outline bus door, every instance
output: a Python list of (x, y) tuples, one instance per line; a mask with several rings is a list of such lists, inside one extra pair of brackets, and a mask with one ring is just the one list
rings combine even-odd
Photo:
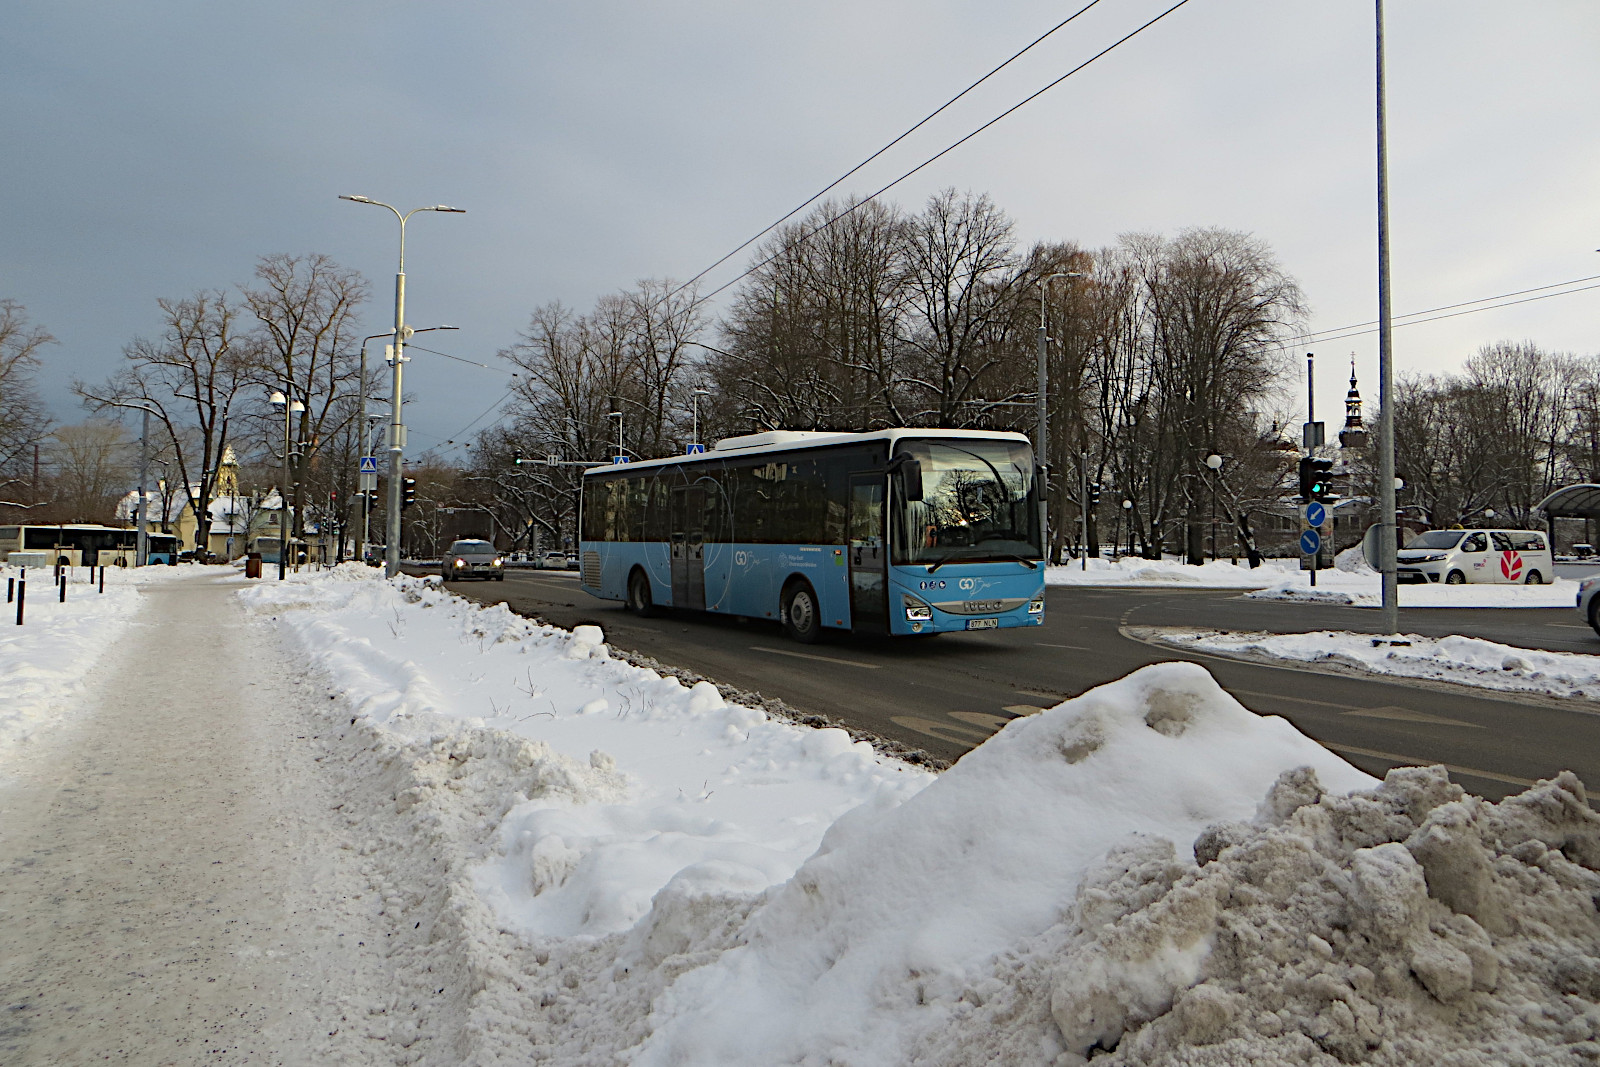
[(851, 475), (847, 527), (851, 617), (852, 629), (885, 633), (888, 622), (884, 497), (885, 479), (883, 473)]
[(704, 569), (704, 537), (705, 489), (699, 486), (673, 487), (671, 505), (670, 558), (673, 606), (705, 609)]

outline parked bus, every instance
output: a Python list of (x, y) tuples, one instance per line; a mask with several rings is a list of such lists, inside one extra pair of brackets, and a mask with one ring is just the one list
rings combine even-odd
[(580, 515), (581, 585), (595, 597), (623, 601), (640, 615), (665, 606), (780, 620), (790, 637), (811, 643), (824, 628), (899, 635), (1006, 628), (1043, 623), (1044, 571), (1039, 532), (1036, 475), (1029, 440), (1016, 432), (896, 429), (852, 434), (777, 431), (722, 440), (706, 453), (589, 469), (584, 476)]
[[(0, 561), (5, 561), (12, 552), (45, 553), (49, 566), (132, 565), (136, 550), (137, 530), (86, 524), (0, 526)], [(156, 563), (175, 561), (180, 540), (173, 534), (149, 533), (147, 562)]]

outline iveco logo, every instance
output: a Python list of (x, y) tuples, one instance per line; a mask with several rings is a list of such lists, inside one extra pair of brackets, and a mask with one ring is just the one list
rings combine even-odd
[(958, 581), (959, 588), (965, 591), (972, 591), (978, 587), (978, 581), (974, 578), (963, 578)]

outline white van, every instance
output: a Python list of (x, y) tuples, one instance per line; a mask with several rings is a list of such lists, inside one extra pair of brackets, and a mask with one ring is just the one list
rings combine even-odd
[(1414, 538), (1396, 557), (1397, 582), (1462, 584), (1467, 583), (1519, 583), (1535, 585), (1554, 580), (1554, 562), (1545, 533), (1526, 530), (1457, 530), (1429, 530)]

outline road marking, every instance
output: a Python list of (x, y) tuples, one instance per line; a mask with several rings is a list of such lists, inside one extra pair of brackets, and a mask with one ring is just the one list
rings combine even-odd
[(1372, 757), (1404, 765), (1424, 766), (1438, 764), (1452, 772), (1525, 787), (1535, 785), (1534, 781), (1487, 771), (1404, 755), (1321, 741), (1320, 744), (1325, 748), (1337, 753)]
[(1003, 706), (1003, 710), (1019, 716), (1026, 716), (1040, 713), (1046, 709), (1034, 705), (1019, 704)]
[(990, 737), (990, 732), (970, 726), (962, 726), (914, 716), (894, 716), (890, 719), (895, 724), (919, 733), (959, 745), (972, 745), (975, 741), (980, 743)]
[(865, 663), (857, 661), (835, 657), (803, 653), (795, 651), (761, 646), (749, 646), (752, 650), (816, 661), (846, 665), (866, 669), (881, 669), (881, 665)]
[(1229, 691), (1238, 696), (1247, 696), (1277, 700), (1283, 700), (1345, 711), (1350, 709), (1350, 705), (1346, 703), (1335, 703), (1277, 693), (1270, 693), (1238, 689)]
[(1085, 646), (1080, 646), (1064, 644), (1058, 644), (1035, 642), (1038, 647), (1047, 647), (1063, 649), (1087, 651), (1093, 651), (1093, 649)]
[(1560, 628), (1568, 628), (1584, 630), (1590, 629), (1590, 627), (1582, 624), (1570, 624), (1548, 623), (1545, 625)]
[(998, 730), (1013, 720), (1000, 716), (984, 713), (956, 711), (946, 713), (950, 717), (983, 728), (991, 733)]
[(1043, 698), (1048, 699), (1055, 703), (1070, 699), (1070, 695), (1061, 693), (1017, 688), (1015, 692), (1025, 695), (1030, 695)]
[(1346, 711), (1341, 714), (1347, 716), (1362, 717), (1479, 729), (1486, 728), (1481, 725), (1420, 712), (1397, 706), (1384, 706)]

